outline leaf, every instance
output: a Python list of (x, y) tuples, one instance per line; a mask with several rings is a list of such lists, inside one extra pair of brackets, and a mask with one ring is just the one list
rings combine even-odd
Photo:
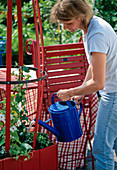
[(19, 157), (19, 156), (18, 154), (16, 157), (14, 157), (17, 161)]
[(14, 138), (12, 140), (17, 142), (17, 143), (21, 144), (19, 137), (16, 131), (14, 132), (10, 132), (10, 133)]
[(21, 146), (21, 147), (26, 149), (27, 150), (32, 150), (33, 149), (32, 146), (26, 143), (22, 143)]
[(0, 132), (1, 132), (0, 134), (0, 138), (3, 134), (4, 137), (5, 133), (5, 125)]
[(3, 124), (3, 122), (0, 122), (0, 126), (4, 125)]
[(30, 72), (29, 68), (24, 65), (23, 67), (23, 71), (27, 72), (28, 74)]
[(0, 147), (5, 144), (5, 138), (1, 140), (0, 143)]

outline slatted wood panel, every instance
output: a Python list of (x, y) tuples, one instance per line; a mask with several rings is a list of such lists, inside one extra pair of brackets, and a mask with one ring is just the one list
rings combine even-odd
[(84, 46), (82, 42), (81, 43), (69, 44), (51, 46), (45, 46), (45, 69), (47, 72), (47, 90), (49, 102), (50, 102), (50, 99), (53, 93), (61, 89), (73, 88), (74, 87), (81, 85), (85, 77), (87, 68), (86, 55), (85, 56)]

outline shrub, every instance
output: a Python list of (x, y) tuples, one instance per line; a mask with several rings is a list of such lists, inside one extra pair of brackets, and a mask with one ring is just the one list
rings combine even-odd
[(108, 22), (109, 22), (111, 26), (112, 26), (116, 33), (117, 33), (117, 0), (96, 0), (95, 3), (94, 8), (95, 6), (96, 15), (97, 15), (104, 19)]

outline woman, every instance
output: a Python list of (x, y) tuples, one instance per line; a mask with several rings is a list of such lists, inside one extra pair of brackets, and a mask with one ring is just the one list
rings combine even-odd
[(93, 93), (94, 92), (100, 91), (102, 97), (100, 103), (97, 116), (95, 132), (94, 138), (93, 149), (93, 154), (96, 159), (96, 170), (114, 170), (114, 159), (113, 148), (117, 155), (117, 94), (117, 35), (109, 24), (101, 18), (94, 16), (93, 12), (86, 0), (58, 0), (52, 9), (51, 14), (51, 20), (62, 23), (64, 29), (68, 29), (72, 33), (80, 29), (82, 30), (85, 49), (88, 58), (89, 66), (86, 77), (82, 85), (77, 87), (64, 90), (58, 90), (58, 96), (61, 100), (65, 101), (71, 98), (76, 98), (74, 99), (80, 101), (84, 95)]

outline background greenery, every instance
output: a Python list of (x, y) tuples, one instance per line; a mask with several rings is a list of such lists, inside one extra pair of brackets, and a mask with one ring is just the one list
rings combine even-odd
[(109, 22), (116, 32), (117, 34), (117, 0), (96, 0), (94, 6), (95, 4), (95, 8), (96, 14), (104, 19), (108, 22)]
[[(70, 32), (66, 30), (62, 30), (62, 25), (50, 24), (49, 21), (50, 12), (52, 7), (56, 2), (58, 0), (39, 0), (40, 4), (39, 3), (40, 7), (41, 17), (43, 29), (44, 45), (60, 44), (67, 43), (71, 43), (78, 42), (78, 38), (81, 36), (81, 32), (77, 31), (76, 33), (70, 33)], [(32, 0), (22, 0), (22, 10), (23, 30), (24, 52), (24, 64), (28, 64), (32, 63), (32, 57), (27, 55), (25, 51), (25, 42), (28, 38), (32, 38), (35, 39), (35, 28), (33, 15)], [(94, 7), (94, 13), (99, 16), (100, 16), (110, 23), (116, 32), (117, 32), (117, 0), (95, 0)], [(17, 17), (17, 13), (16, 0), (13, 0), (13, 21), (12, 26), (13, 24), (12, 44), (12, 52), (13, 62), (18, 60), (18, 36)], [(6, 27), (7, 20), (7, 0), (2, 1), (4, 2), (0, 2), (0, 36), (6, 36), (7, 25)], [(3, 53), (3, 62), (5, 65), (5, 56)], [(89, 0), (89, 4), (93, 5), (92, 1), (94, 0)]]

